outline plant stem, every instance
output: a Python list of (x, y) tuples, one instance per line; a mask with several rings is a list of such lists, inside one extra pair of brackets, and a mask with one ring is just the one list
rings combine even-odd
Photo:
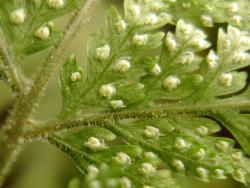
[(236, 109), (239, 111), (244, 110), (250, 109), (250, 101), (246, 101), (241, 103), (239, 102), (229, 101), (227, 102), (216, 102), (211, 104), (193, 105), (167, 105), (164, 107), (160, 107), (144, 110), (146, 109), (128, 110), (124, 111), (107, 113), (99, 114), (86, 115), (79, 119), (72, 120), (63, 122), (57, 122), (53, 121), (38, 126), (36, 127), (41, 127), (30, 131), (27, 131), (24, 136), (24, 139), (28, 140), (45, 139), (54, 133), (58, 131), (67, 130), (74, 128), (86, 126), (91, 125), (96, 125), (101, 126), (113, 121), (126, 119), (137, 118), (141, 119), (146, 118), (165, 118), (174, 115), (186, 115), (190, 116), (195, 115), (205, 116), (219, 113), (224, 112), (227, 108)]
[(1, 161), (3, 158), (7, 161), (3, 164), (1, 164), (0, 184), (0, 187), (2, 187), (4, 183), (6, 178), (10, 172), (13, 167), (14, 164), (18, 156), (22, 149), (22, 144), (14, 145), (10, 144), (12, 145), (7, 146), (4, 152), (6, 153), (2, 153), (0, 154), (5, 156), (1, 156)]
[(35, 80), (28, 93), (19, 99), (13, 109), (2, 128), (0, 132), (0, 154), (1, 152), (0, 161), (0, 188), (3, 184), (5, 179), (11, 168), (11, 163), (16, 160), (10, 160), (9, 156), (17, 157), (13, 155), (19, 146), (18, 140), (22, 135), (22, 130), (23, 126), (27, 120), (35, 106), (37, 106), (40, 99), (43, 95), (50, 80), (60, 68), (63, 64), (67, 49), (69, 49), (69, 45), (71, 45), (76, 37), (77, 34), (83, 25), (86, 24), (93, 9), (97, 3), (102, 0), (87, 0), (82, 8), (77, 10), (74, 15), (69, 22), (65, 30), (61, 39), (58, 43), (52, 50), (50, 54), (46, 59), (41, 69), (37, 75)]
[(20, 94), (24, 93), (24, 88), (25, 90), (24, 84), (22, 81), (21, 76), (22, 76), (19, 69), (17, 67), (14, 63), (14, 59), (10, 54), (6, 47), (7, 46), (8, 46), (4, 40), (4, 38), (2, 35), (1, 29), (0, 31), (0, 60), (1, 64), (5, 67), (2, 67), (7, 78), (7, 81), (9, 84), (13, 89), (14, 94)]

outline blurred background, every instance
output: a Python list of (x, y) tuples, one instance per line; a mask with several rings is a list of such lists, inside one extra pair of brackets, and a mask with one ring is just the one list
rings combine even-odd
[[(20, 156), (20, 157), (15, 166), (6, 183), (5, 188), (66, 188), (69, 181), (74, 177), (79, 177), (79, 179), (83, 179), (83, 177), (74, 165), (72, 160), (67, 156), (56, 148), (46, 143), (36, 142), (38, 143), (27, 144)], [(91, 20), (83, 29), (81, 33), (79, 33), (78, 39), (69, 53), (76, 53), (79, 61), (84, 67), (84, 62), (86, 62), (86, 48), (89, 35), (101, 28), (105, 25), (104, 20), (105, 11), (113, 4), (117, 6), (122, 10), (122, 5), (123, 1), (119, 0), (106, 0), (101, 2), (94, 12)], [(46, 95), (41, 102), (39, 109), (34, 115), (35, 118), (41, 120), (47, 120), (57, 115), (61, 107), (61, 98), (59, 90), (57, 77), (56, 76), (50, 84)], [(209, 187), (218, 188), (236, 188), (245, 187), (229, 179), (225, 181), (217, 181), (207, 184), (191, 178), (179, 177), (182, 183), (184, 188), (211, 188)], [(39, 67), (44, 57), (48, 54), (49, 49), (29, 57), (22, 62), (21, 66), (26, 76), (32, 78)], [(5, 117), (7, 112), (6, 110), (12, 103), (11, 93), (8, 87), (0, 82), (0, 121)], [(55, 20), (57, 28), (63, 28), (70, 15), (68, 15)]]

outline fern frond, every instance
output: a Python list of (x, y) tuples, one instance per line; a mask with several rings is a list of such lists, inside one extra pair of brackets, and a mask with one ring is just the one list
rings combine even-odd
[(15, 93), (25, 93), (25, 89), (24, 82), (25, 78), (23, 78), (22, 71), (18, 67), (21, 60), (27, 56), (45, 49), (57, 43), (61, 36), (61, 32), (56, 30), (54, 27), (53, 19), (66, 14), (81, 6), (84, 1), (79, 1), (69, 0), (65, 1), (43, 0), (30, 1), (30, 0), (15, 1), (11, 0), (2, 0), (0, 7), (0, 16), (1, 18), (0, 23), (1, 27), (0, 34), (1, 32), (0, 49), (1, 65), (5, 68), (3, 70), (7, 78), (7, 82), (13, 89)]
[[(63, 109), (57, 120), (88, 119), (100, 117), (100, 121), (93, 122), (89, 121), (78, 122), (80, 128), (73, 128), (71, 133), (67, 132), (54, 133), (48, 140), (70, 155), (83, 173), (88, 173), (88, 166), (92, 164), (100, 166), (104, 163), (111, 167), (114, 163), (120, 167), (121, 176), (129, 177), (136, 188), (145, 185), (156, 187), (162, 186), (152, 180), (157, 172), (169, 170), (179, 174), (195, 176), (204, 181), (208, 181), (214, 178), (224, 179), (230, 176), (243, 183), (249, 184), (250, 169), (245, 164), (249, 164), (249, 159), (244, 157), (244, 153), (249, 154), (248, 113), (250, 105), (247, 80), (247, 73), (241, 69), (249, 66), (250, 37), (245, 23), (249, 19), (246, 11), (250, 5), (247, 1), (232, 2), (204, 1), (141, 1), (125, 0), (124, 5), (124, 17), (113, 7), (107, 12), (105, 29), (91, 36), (88, 44), (87, 69), (78, 68), (76, 56), (71, 56), (64, 66), (60, 76), (60, 81), (63, 98)], [(225, 22), (230, 23), (225, 27), (221, 26), (218, 30), (217, 42), (212, 41), (201, 26), (212, 27), (214, 23), (220, 23)], [(243, 149), (235, 149), (233, 139), (214, 136), (219, 130), (219, 122), (232, 133)], [(153, 152), (157, 159), (151, 160), (145, 159), (144, 152)], [(175, 25), (175, 29), (163, 28), (167, 24)], [(225, 10), (217, 12), (222, 6), (226, 6)], [(204, 20), (212, 23), (204, 23)], [(241, 113), (247, 111), (245, 115)]]
[(52, 45), (56, 43), (60, 37), (59, 32), (54, 29), (54, 25), (52, 20), (58, 17), (66, 14), (72, 11), (77, 8), (81, 5), (82, 1), (76, 1), (72, 0), (64, 1), (41, 0), (35, 1), (25, 0), (21, 1), (5, 0), (1, 4), (0, 8), (1, 24), (1, 28), (3, 32), (6, 42), (11, 46), (10, 51), (20, 58), (24, 57), (47, 48)]
[[(98, 170), (98, 174), (93, 171), (96, 167), (92, 166), (89, 167), (90, 171), (86, 177), (84, 183), (84, 187), (90, 188), (96, 185), (98, 186), (99, 185), (105, 187), (113, 187), (117, 188), (132, 187), (133, 185), (130, 179), (122, 174), (120, 168), (118, 167), (114, 164), (110, 166), (103, 164)], [(161, 170), (156, 173), (158, 174), (153, 177), (149, 178), (151, 182), (156, 182), (160, 185), (157, 187), (164, 187), (179, 188), (179, 186), (175, 179), (173, 179), (169, 171), (165, 170)], [(148, 188), (152, 186), (146, 185), (144, 185), (143, 188)], [(91, 170), (92, 167), (92, 171)]]
[[(188, 22), (192, 23), (200, 27), (213, 27), (217, 23), (228, 23), (231, 25), (236, 26), (242, 28), (249, 29), (248, 25), (249, 17), (249, 2), (242, 0), (223, 0), (219, 1), (215, 0), (208, 1), (204, 0), (197, 1), (193, 0), (186, 1), (186, 0), (171, 1), (159, 0), (131, 0), (125, 2), (125, 8), (127, 7), (129, 10), (131, 3), (138, 4), (142, 9), (142, 17), (147, 15), (148, 11), (153, 12), (160, 13), (164, 12), (165, 15), (168, 15), (169, 20), (171, 24), (176, 24), (179, 19), (183, 19)], [(143, 25), (143, 22), (140, 23)]]
[[(158, 182), (153, 182), (151, 178), (146, 178), (147, 176), (154, 178), (154, 173), (163, 170), (170, 170), (183, 175), (190, 175), (198, 178), (204, 181), (208, 181), (214, 178), (219, 179), (224, 179), (230, 176), (243, 183), (249, 183), (248, 177), (250, 173), (250, 169), (244, 164), (249, 163), (249, 159), (244, 157), (241, 150), (233, 148), (235, 141), (226, 138), (212, 136), (221, 129), (216, 122), (206, 118), (179, 116), (181, 117), (170, 117), (166, 119), (160, 118), (146, 119), (115, 122), (108, 122), (102, 125), (81, 126), (77, 129), (72, 129), (72, 131), (60, 132), (50, 137), (50, 142), (56, 145), (71, 156), (75, 161), (78, 167), (83, 173), (87, 173), (88, 166), (92, 164), (99, 166), (103, 163), (111, 165), (114, 164), (122, 167), (121, 176), (129, 177), (136, 187), (142, 187), (144, 184), (156, 187), (167, 187), (167, 184), (161, 184)], [(143, 167), (146, 163), (151, 171), (145, 173)]]
[[(161, 40), (164, 36), (164, 32), (151, 32), (146, 35), (140, 34), (139, 26), (128, 24), (118, 13), (117, 11), (113, 6), (107, 15), (107, 23), (109, 32), (105, 35), (103, 31), (95, 34), (90, 38), (88, 48), (88, 58), (89, 64), (88, 69), (83, 72), (87, 77), (84, 83), (77, 89), (77, 93), (67, 103), (72, 105), (63, 109), (62, 112), (73, 111), (74, 113), (77, 109), (84, 107), (96, 107), (104, 109), (110, 109), (109, 105), (104, 99), (109, 97), (110, 94), (103, 93), (113, 87), (117, 87), (117, 96), (115, 101), (119, 101), (119, 96), (124, 98), (128, 104), (134, 104), (141, 100), (143, 96), (142, 91), (142, 86), (139, 82), (140, 77), (144, 74), (139, 65), (132, 65), (131, 62), (135, 61), (133, 58), (156, 49), (161, 45)], [(68, 80), (68, 85), (62, 85), (62, 88), (71, 87), (70, 85), (74, 85), (74, 81), (71, 80), (71, 76), (67, 74), (63, 75)], [(131, 90), (137, 90), (137, 97), (131, 98), (130, 93)], [(168, 22), (163, 17), (157, 28), (162, 26)], [(70, 63), (71, 59), (69, 62), (65, 64), (65, 69), (69, 70)], [(146, 40), (146, 44), (142, 46), (143, 40)], [(115, 76), (115, 83), (109, 83), (114, 80), (113, 76)], [(72, 66), (71, 74), (75, 72)], [(101, 89), (99, 89), (103, 86), (111, 86)], [(75, 99), (77, 95), (81, 99), (79, 100)], [(84, 79), (83, 74), (80, 78)], [(124, 30), (121, 32), (122, 26)], [(66, 96), (64, 100), (68, 100)], [(88, 97), (88, 100), (83, 100)], [(115, 69), (116, 74), (113, 73)], [(111, 35), (115, 32), (115, 35)], [(99, 98), (101, 94), (102, 98)]]
[[(206, 58), (200, 54), (211, 45), (204, 31), (182, 20), (177, 21), (175, 33), (168, 32), (164, 42), (161, 40), (165, 34), (161, 32), (151, 32), (169, 22), (169, 18), (162, 14), (156, 16), (147, 9), (147, 5), (142, 9), (139, 5), (129, 1), (125, 1), (125, 15), (124, 20), (113, 7), (107, 15), (107, 31), (100, 32), (92, 36), (89, 42), (88, 49), (88, 69), (84, 71), (86, 78), (82, 75), (84, 82), (75, 95), (76, 100), (72, 100), (68, 103), (73, 105), (62, 110), (63, 112), (90, 107), (96, 107), (103, 110), (109, 109), (109, 105), (107, 101), (103, 100), (100, 96), (109, 100), (117, 101), (124, 102), (121, 106), (134, 107), (146, 98), (151, 101), (157, 99), (165, 99), (178, 100), (186, 98), (191, 102), (192, 98), (197, 98), (198, 94), (204, 101), (208, 98), (218, 97), (234, 93), (244, 88), (246, 76), (244, 72), (239, 73), (230, 71), (239, 69), (248, 66), (248, 56), (247, 52), (249, 39), (246, 32), (243, 32), (229, 25), (227, 34), (220, 28), (218, 39), (218, 55), (212, 49)], [(223, 41), (229, 42), (231, 46), (224, 52)], [(101, 93), (101, 88), (105, 89), (111, 96), (107, 96)], [(228, 79), (232, 81), (228, 86), (223, 85), (223, 81)], [(231, 54), (228, 60), (224, 59), (225, 53)], [(136, 14), (144, 15), (145, 18), (136, 18)], [(212, 91), (202, 89), (209, 85)], [(234, 37), (240, 37), (241, 42), (235, 41)], [(214, 96), (203, 96), (200, 92), (206, 93), (206, 95), (212, 94)], [(238, 62), (227, 63), (231, 59)], [(238, 47), (244, 45), (244, 50)], [(72, 80), (68, 85), (75, 83)], [(217, 93), (213, 91), (216, 86)], [(228, 67), (221, 68), (224, 64)], [(69, 81), (69, 75), (65, 75)], [(133, 97), (130, 96), (134, 90)], [(157, 23), (147, 23), (152, 21)], [(145, 27), (141, 27), (143, 22)], [(77, 96), (81, 98), (77, 101)], [(111, 90), (116, 93), (113, 95)], [(141, 58), (146, 55), (147, 58)], [(210, 82), (212, 78), (214, 83)], [(119, 29), (123, 29), (122, 33)], [(84, 100), (88, 97), (88, 101)], [(219, 67), (217, 70), (217, 63)]]

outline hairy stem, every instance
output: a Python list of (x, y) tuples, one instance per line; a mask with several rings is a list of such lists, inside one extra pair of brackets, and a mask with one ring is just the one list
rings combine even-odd
[(149, 109), (148, 110), (142, 109), (143, 110), (137, 109), (129, 110), (112, 113), (108, 113), (87, 115), (83, 116), (81, 119), (77, 119), (63, 122), (57, 122), (53, 121), (36, 127), (36, 129), (25, 132), (24, 139), (27, 140), (44, 139), (46, 140), (49, 136), (58, 131), (67, 130), (74, 128), (91, 125), (104, 125), (108, 123), (113, 121), (126, 119), (137, 118), (141, 119), (142, 118), (150, 118), (159, 117), (163, 118), (174, 115), (193, 115), (208, 116), (212, 114), (223, 113), (227, 108), (236, 109), (239, 111), (250, 109), (250, 101), (240, 102), (229, 101), (227, 102), (220, 102), (211, 104), (191, 105), (186, 105), (180, 106), (171, 105)]
[(19, 99), (14, 107), (14, 108), (2, 129), (0, 133), (0, 154), (1, 152), (0, 161), (0, 188), (3, 184), (6, 176), (11, 168), (10, 161), (15, 161), (9, 159), (9, 156), (15, 156), (11, 154), (20, 146), (18, 140), (22, 134), (22, 128), (34, 108), (38, 103), (40, 98), (42, 97), (47, 86), (52, 77), (54, 76), (63, 64), (67, 49), (69, 49), (69, 45), (71, 45), (76, 37), (77, 34), (83, 25), (89, 20), (89, 16), (97, 3), (102, 0), (87, 0), (82, 8), (77, 10), (67, 26), (60, 41), (58, 43), (52, 50), (50, 54), (46, 59), (41, 70), (37, 75), (35, 80), (28, 93), (24, 96)]
[(9, 52), (6, 47), (7, 46), (1, 31), (0, 29), (0, 60), (1, 64), (5, 67), (2, 67), (7, 78), (7, 81), (13, 89), (14, 93), (17, 94), (24, 93), (24, 85), (21, 78), (21, 74), (19, 69), (18, 68), (14, 63), (14, 59)]
[[(2, 187), (4, 183), (6, 178), (10, 172), (13, 167), (14, 164), (18, 156), (22, 149), (22, 145), (20, 144), (16, 145), (12, 144), (8, 144), (10, 145), (6, 146), (6, 149), (4, 154), (6, 161), (4, 164), (1, 164), (1, 168), (0, 181), (0, 187)], [(7, 152), (7, 156), (6, 154)]]

